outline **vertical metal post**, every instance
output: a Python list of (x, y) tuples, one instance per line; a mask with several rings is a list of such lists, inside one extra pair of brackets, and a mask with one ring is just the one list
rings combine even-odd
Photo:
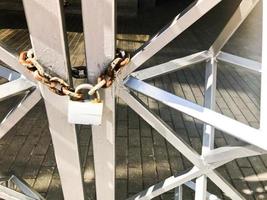
[[(71, 83), (72, 81), (70, 74), (70, 66), (64, 22), (64, 16), (62, 10), (62, 0), (23, 0), (24, 7), (32, 44), (36, 56), (40, 63), (44, 65), (48, 69), (52, 71), (62, 78)], [(75, 125), (69, 124), (67, 118), (68, 97), (64, 97), (54, 94), (41, 84), (39, 84), (40, 91), (44, 99), (49, 123), (49, 127), (55, 152), (55, 155), (61, 181), (64, 197), (67, 200), (83, 200), (84, 198), (83, 184), (79, 154), (78, 143)]]
[(182, 200), (183, 198), (183, 187), (181, 184), (179, 187), (175, 188), (175, 193), (174, 200)]
[(266, 86), (267, 82), (267, 60), (266, 56), (267, 50), (267, 36), (266, 38), (267, 30), (267, 5), (266, 1), (263, 1), (263, 16), (262, 21), (263, 25), (262, 42), (262, 63), (261, 90), (261, 107), (260, 114), (261, 112), (260, 128), (266, 135), (267, 126), (266, 122), (267, 118), (267, 90)]
[[(97, 78), (104, 69), (105, 64), (106, 64), (114, 58), (115, 48), (115, 0), (93, 1), (82, 0), (83, 25), (84, 31), (88, 77), (88, 81), (91, 83), (96, 83)], [(101, 96), (104, 102), (103, 118), (101, 126), (93, 126), (92, 129), (93, 146), (95, 170), (96, 182), (96, 192), (98, 200), (106, 199), (111, 200), (115, 199), (115, 195), (114, 191), (115, 185), (115, 108), (114, 87), (112, 87), (104, 90)]]
[[(206, 64), (205, 83), (204, 105), (204, 107), (206, 107), (210, 109), (215, 110), (216, 85), (217, 73), (217, 62), (215, 58), (211, 58)], [(214, 148), (214, 134), (215, 128), (207, 124), (204, 124), (203, 129), (203, 138), (202, 151), (202, 155), (206, 153)], [(206, 200), (207, 198), (207, 176), (203, 175), (196, 180), (196, 187), (195, 200)]]

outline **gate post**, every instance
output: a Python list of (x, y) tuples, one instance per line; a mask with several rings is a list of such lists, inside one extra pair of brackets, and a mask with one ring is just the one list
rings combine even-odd
[[(72, 84), (72, 79), (70, 75), (70, 68), (71, 68), (69, 59), (68, 46), (65, 29), (62, 1), (60, 0), (23, 0), (23, 3), (30, 35), (33, 48), (36, 56), (40, 63), (54, 72), (60, 77)], [(70, 97), (64, 96), (60, 96), (49, 91), (44, 85), (39, 83), (39, 87), (42, 95), (45, 101), (46, 110), (49, 123), (49, 127), (54, 148), (56, 160), (62, 186), (64, 198), (66, 200), (84, 200), (83, 182), (82, 178), (78, 144), (76, 129), (75, 125), (68, 123), (67, 115), (68, 99)]]
[[(104, 69), (104, 66), (114, 58), (115, 48), (115, 0), (95, 1), (82, 0), (82, 7), (83, 23), (85, 42), (88, 81), (93, 84), (96, 83), (97, 78)], [(96, 184), (96, 194), (98, 200), (115, 200), (115, 107), (114, 86), (113, 86), (104, 90), (101, 96), (104, 102), (104, 106), (102, 124), (99, 126), (93, 126), (92, 129), (93, 146)]]

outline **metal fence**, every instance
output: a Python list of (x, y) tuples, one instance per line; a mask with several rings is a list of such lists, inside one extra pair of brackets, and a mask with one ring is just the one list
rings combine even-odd
[[(245, 198), (222, 177), (215, 169), (237, 158), (252, 156), (266, 153), (267, 147), (265, 132), (266, 124), (267, 80), (266, 63), (266, 57), (263, 57), (263, 64), (221, 51), (223, 47), (259, 1), (260, 0), (242, 0), (237, 9), (221, 33), (208, 50), (197, 53), (173, 60), (163, 64), (137, 71), (138, 67), (146, 61), (218, 4), (222, 0), (196, 0), (163, 29), (135, 52), (130, 63), (119, 72), (112, 87), (101, 91), (104, 102), (103, 120), (101, 126), (92, 126), (97, 199), (104, 200), (111, 200), (115, 198), (115, 96), (119, 96), (123, 100), (193, 164), (193, 168), (182, 174), (169, 177), (162, 182), (158, 183), (128, 199), (151, 199), (176, 188), (175, 199), (182, 199), (182, 184), (196, 191), (195, 196), (196, 200), (213, 199), (219, 198), (207, 192), (207, 177), (218, 186), (231, 199), (240, 200)], [(42, 84), (36, 82), (18, 62), (18, 56), (8, 50), (6, 46), (0, 45), (0, 59), (13, 69), (1, 67), (0, 72), (1, 76), (5, 77), (10, 81), (0, 86), (0, 101), (20, 93), (25, 93), (25, 96), (19, 104), (9, 112), (0, 125), (0, 137), (4, 136), (42, 97), (44, 99), (58, 168), (63, 190), (64, 198), (71, 200), (75, 199), (80, 200), (85, 199), (77, 139), (77, 126), (69, 123), (67, 119), (67, 110), (69, 98), (52, 93)], [(71, 71), (65, 27), (62, 2), (58, 0), (23, 0), (29, 30), (32, 44), (35, 54), (40, 62), (72, 85)], [(218, 113), (214, 111), (217, 73), (217, 63), (223, 61), (260, 73), (262, 78), (261, 99), (261, 124), (260, 129), (256, 129)], [(98, 1), (92, 1), (82, 0), (82, 11), (85, 42), (88, 81), (94, 83), (108, 62), (114, 58), (115, 50), (115, 4), (114, 0)], [(205, 89), (205, 97), (204, 106), (201, 106), (157, 88), (144, 82), (145, 79), (151, 78), (175, 71), (200, 62), (206, 62)], [(174, 109), (196, 118), (204, 123), (202, 155), (198, 154), (192, 147), (188, 145), (166, 124), (157, 116), (149, 111), (132, 91), (139, 92), (164, 104)], [(247, 145), (226, 146), (214, 149), (214, 132), (215, 128), (233, 136), (247, 143)], [(266, 20), (267, 6), (264, 0), (263, 9), (263, 32), (263, 55), (266, 53)], [(32, 199), (39, 198), (31, 195)], [(196, 182), (191, 181), (196, 178)]]

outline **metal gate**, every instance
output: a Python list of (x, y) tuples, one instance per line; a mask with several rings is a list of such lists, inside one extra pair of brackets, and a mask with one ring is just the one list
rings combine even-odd
[[(221, 33), (208, 50), (179, 58), (163, 64), (136, 71), (141, 65), (223, 0), (196, 0), (156, 35), (134, 53), (130, 63), (118, 73), (115, 83), (109, 88), (102, 91), (102, 95), (105, 102), (102, 125), (92, 127), (97, 198), (103, 200), (111, 200), (115, 198), (115, 96), (119, 97), (124, 101), (194, 165), (192, 169), (178, 176), (171, 176), (162, 182), (158, 183), (128, 199), (151, 199), (163, 193), (176, 188), (175, 199), (182, 199), (182, 184), (196, 190), (195, 199), (199, 200), (219, 198), (207, 192), (207, 177), (232, 199), (240, 200), (245, 198), (222, 177), (215, 169), (237, 158), (259, 155), (266, 153), (267, 147), (265, 132), (266, 131), (267, 99), (266, 91), (267, 79), (266, 68), (257, 62), (220, 51), (223, 47), (259, 1), (260, 0), (242, 0), (237, 9)], [(68, 97), (59, 96), (52, 93), (40, 83), (36, 82), (18, 62), (18, 56), (9, 51), (7, 47), (0, 45), (0, 59), (14, 70), (1, 67), (0, 72), (1, 76), (5, 77), (10, 81), (0, 86), (0, 101), (25, 91), (25, 96), (20, 103), (12, 110), (0, 124), (0, 137), (4, 136), (42, 97), (44, 99), (57, 163), (65, 199), (71, 200), (75, 199), (80, 200), (85, 199), (77, 139), (77, 127), (68, 123), (67, 116), (67, 109)], [(40, 62), (72, 85), (71, 72), (65, 27), (62, 2), (58, 0), (23, 0), (32, 46), (37, 57)], [(261, 120), (260, 129), (256, 129), (218, 113), (214, 111), (217, 73), (217, 65), (219, 61), (227, 62), (260, 73), (262, 78), (261, 99)], [(115, 4), (114, 0), (96, 1), (82, 0), (82, 11), (85, 42), (88, 81), (94, 83), (108, 62), (114, 58), (115, 46)], [(203, 106), (198, 105), (148, 84), (144, 80), (174, 71), (201, 62), (206, 62), (205, 89), (205, 102)], [(162, 103), (174, 109), (196, 118), (204, 123), (202, 155), (198, 154), (192, 147), (188, 145), (166, 124), (157, 116), (148, 110), (144, 104), (130, 91), (141, 93)], [(246, 145), (227, 146), (214, 149), (214, 132), (215, 128), (233, 136), (249, 144)], [(264, 0), (263, 9), (263, 37), (263, 55), (267, 53), (266, 28), (267, 5)], [(265, 55), (263, 56), (263, 65), (267, 63)], [(196, 184), (191, 180), (196, 178)]]

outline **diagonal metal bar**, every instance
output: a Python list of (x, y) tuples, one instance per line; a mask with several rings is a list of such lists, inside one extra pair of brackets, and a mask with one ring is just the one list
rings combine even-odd
[[(206, 192), (206, 196), (207, 196), (206, 200), (222, 200), (220, 198), (215, 195), (208, 192)], [(196, 183), (192, 182), (194, 181), (190, 181), (184, 184), (185, 185), (189, 188), (193, 190), (196, 190)]]
[(15, 70), (27, 78), (27, 79), (32, 81), (35, 82), (35, 80), (33, 78), (28, 72), (25, 68), (25, 67), (18, 63), (19, 58), (18, 60), (18, 55), (14, 52), (10, 51), (3, 43), (0, 43), (0, 57), (1, 61), (2, 61), (13, 69)]
[(41, 97), (39, 90), (35, 89), (36, 90), (27, 93), (18, 105), (13, 108), (0, 123), (0, 138), (2, 138), (13, 126), (29, 112), (36, 104), (40, 101)]
[[(31, 40), (35, 55), (41, 64), (52, 71), (72, 85), (72, 78), (70, 75), (70, 64), (68, 47), (64, 21), (63, 5), (61, 0), (48, 0), (44, 1), (34, 0), (23, 0), (23, 4), (30, 34)], [(64, 198), (65, 200), (84, 200), (84, 194), (83, 183), (77, 135), (75, 125), (68, 123), (67, 111), (69, 98), (65, 96), (60, 96), (53, 93), (46, 87), (39, 82), (39, 87), (45, 103), (51, 136), (55, 153), (55, 156), (60, 177)], [(42, 21), (42, 26), (39, 25)]]
[(207, 175), (211, 181), (212, 181), (223, 191), (225, 195), (234, 200), (239, 200), (237, 199), (244, 200), (246, 199), (230, 184), (230, 183), (216, 171), (210, 171)]
[(0, 65), (0, 77), (2, 77), (8, 80), (8, 81), (12, 81), (17, 79), (22, 76), (17, 72), (10, 69), (6, 67), (4, 67)]
[[(180, 187), (175, 188), (175, 193), (174, 200), (182, 200), (183, 198), (183, 185), (178, 186)], [(215, 195), (210, 193), (207, 190), (206, 192), (206, 199), (204, 200), (221, 200), (220, 198)], [(184, 183), (184, 185), (191, 189), (191, 190), (196, 191), (196, 183), (192, 181), (191, 181)], [(196, 194), (195, 195), (196, 197)]]
[[(214, 180), (217, 179), (216, 181), (220, 179), (220, 182), (224, 182), (219, 178), (222, 178), (216, 175), (218, 174), (212, 171), (230, 161), (223, 161), (221, 162), (215, 163), (209, 166), (200, 169), (196, 167), (194, 167), (189, 171), (180, 175), (175, 175), (168, 178), (163, 181), (151, 186), (143, 191), (127, 199), (128, 200), (149, 200), (154, 198), (164, 193), (180, 186), (183, 184), (185, 184), (191, 180), (204, 174), (209, 174)], [(232, 194), (235, 193), (232, 191), (230, 192), (229, 196), (233, 197), (233, 199), (237, 199), (246, 200), (241, 196), (240, 196), (238, 192), (236, 194)], [(225, 185), (229, 186), (229, 184), (227, 183), (223, 183), (224, 187)]]
[(33, 198), (33, 199), (40, 200), (45, 200), (45, 198), (41, 196), (41, 195), (31, 188), (31, 186), (23, 180), (20, 179), (14, 175), (12, 175), (9, 181), (12, 181), (21, 192), (26, 195)]
[(176, 16), (175, 19), (171, 22), (152, 38), (141, 47), (132, 58), (130, 63), (125, 67), (121, 71), (120, 75), (121, 79), (126, 77), (134, 71), (141, 65), (170, 42), (194, 23), (201, 17), (204, 15), (222, 0), (195, 0), (192, 4), (181, 13)]
[[(182, 141), (179, 137), (174, 135), (175, 134), (163, 121), (146, 109), (146, 106), (131, 95), (129, 93), (128, 89), (122, 86), (121, 86), (119, 90), (117, 90), (117, 95), (124, 101), (137, 113), (148, 123), (155, 129), (171, 144), (179, 151), (190, 161), (196, 166), (200, 168), (201, 169), (206, 169), (210, 167), (205, 164), (204, 160), (201, 159), (199, 154), (195, 152), (196, 151)], [(244, 200), (244, 199), (232, 186), (227, 183), (226, 183), (220, 188), (225, 192), (226, 192), (230, 191), (230, 195), (235, 199)], [(210, 173), (215, 177), (219, 180), (221, 178), (219, 177), (211, 171)], [(232, 160), (227, 160), (229, 161), (223, 161), (223, 163), (229, 162)], [(221, 182), (226, 180), (220, 180), (220, 183)], [(178, 187), (179, 185), (175, 186), (173, 187)]]
[(33, 83), (23, 78), (19, 78), (19, 79), (8, 82), (0, 85), (0, 102), (4, 100), (13, 96), (15, 96), (22, 93), (26, 92), (26, 91), (31, 89), (36, 86), (32, 84)]
[[(150, 85), (140, 80), (136, 79), (132, 77), (130, 77), (125, 81), (125, 85), (131, 89), (157, 100), (168, 106), (180, 111), (208, 124), (212, 126), (244, 141), (255, 145), (263, 149), (267, 149), (267, 145), (265, 141), (265, 135), (259, 130), (251, 127), (221, 114), (211, 110), (179, 97), (160, 89)], [(235, 131), (238, 130), (238, 132)]]
[(0, 198), (11, 200), (36, 200), (35, 198), (29, 197), (25, 195), (14, 190), (8, 188), (1, 185), (0, 186)]
[(220, 61), (232, 64), (236, 66), (242, 67), (250, 70), (256, 72), (261, 73), (262, 69), (262, 64), (256, 61), (255, 61), (241, 57), (227, 53), (223, 52), (219, 52), (218, 56), (216, 57), (218, 61)]
[(244, 146), (229, 146), (217, 148), (208, 152), (203, 155), (203, 158), (205, 162), (210, 164), (216, 162), (218, 162), (224, 160), (232, 160), (245, 157), (255, 156), (265, 154), (267, 153), (267, 151), (264, 150), (256, 147), (252, 145), (248, 145)]
[(231, 37), (236, 31), (243, 22), (247, 17), (259, 1), (260, 0), (242, 0), (239, 6), (218, 37), (212, 45), (209, 50), (212, 54), (212, 55), (217, 56), (217, 55)]
[(147, 189), (127, 199), (128, 200), (149, 200), (154, 198), (166, 192), (167, 191), (171, 190), (191, 180), (201, 175), (207, 171), (209, 171), (207, 169), (203, 169), (201, 170), (195, 167), (188, 172), (178, 176), (172, 176), (168, 178), (163, 181), (151, 186)]
[(191, 147), (184, 142), (170, 127), (159, 118), (155, 115), (146, 109), (146, 104), (145, 106), (142, 102), (130, 95), (126, 88), (122, 90), (123, 86), (122, 85), (122, 88), (117, 90), (117, 95), (125, 102), (137, 113), (142, 113), (141, 117), (148, 123), (156, 130), (175, 148), (188, 158), (188, 160), (195, 164), (195, 165), (199, 167), (203, 167), (204, 165), (203, 161), (200, 158), (199, 154)]
[(203, 51), (191, 55), (180, 58), (161, 64), (154, 66), (141, 70), (135, 72), (131, 74), (134, 77), (141, 80), (145, 80), (149, 79), (175, 71), (191, 65), (193, 65), (204, 61), (210, 58), (208, 51)]

